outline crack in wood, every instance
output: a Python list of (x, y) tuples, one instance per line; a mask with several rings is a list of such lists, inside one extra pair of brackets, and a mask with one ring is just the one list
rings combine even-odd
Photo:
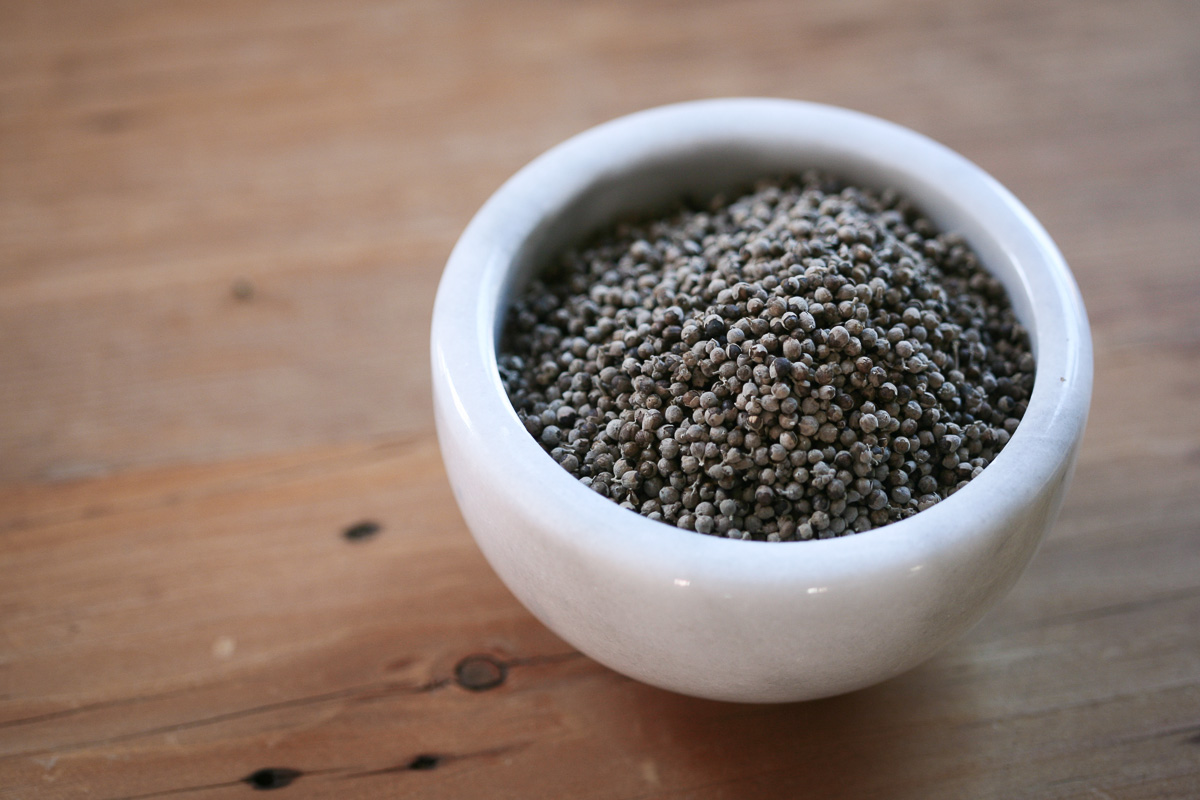
[(569, 661), (584, 657), (584, 654), (576, 650), (561, 653), (511, 658), (502, 662), (506, 667), (529, 666), (537, 666), (545, 664), (551, 664)]
[(151, 702), (196, 691), (198, 687), (188, 687), (150, 695), (119, 698), (91, 703), (32, 716), (0, 721), (0, 729), (23, 726), (65, 718), (96, 711)]
[(1115, 743), (1122, 744), (1134, 743), (1143, 741), (1166, 738), (1171, 738), (1182, 735), (1186, 737), (1182, 741), (1189, 744), (1200, 744), (1200, 722), (1192, 722), (1165, 727), (1126, 736), (1113, 740)]
[[(342, 700), (365, 703), (396, 696), (424, 694), (437, 691), (453, 683), (453, 678), (441, 677), (419, 684), (387, 682), (352, 687), (320, 694), (280, 701), (159, 727), (82, 742), (0, 756), (0, 762), (18, 758), (79, 751), (93, 747), (101, 747), (151, 736), (173, 733), (236, 720), (276, 711)], [(127, 698), (49, 714), (8, 723), (12, 725), (59, 719), (93, 710), (150, 701), (162, 697), (185, 693), (187, 689), (148, 698)], [(583, 657), (577, 650), (569, 652), (514, 658), (503, 661), (506, 666), (532, 666), (558, 663)]]
[(346, 699), (372, 699), (408, 694), (422, 694), (442, 688), (449, 683), (449, 679), (440, 679), (417, 685), (394, 682), (355, 687), (241, 709), (208, 717), (105, 738), (33, 751), (25, 751), (0, 757), (0, 762), (16, 758), (77, 751), (93, 747), (104, 746), (151, 736), (177, 732), (235, 720), (271, 712)]
[(1161, 604), (1196, 598), (1200, 598), (1200, 585), (1162, 593), (1148, 598), (1068, 613), (1042, 620), (1038, 626), (1069, 624), (1088, 621), (1135, 611)]
[(385, 767), (355, 772), (348, 772), (341, 777), (344, 779), (358, 778), (417, 771), (428, 771), (453, 763), (469, 760), (492, 757), (520, 751), (529, 746), (527, 741), (513, 744), (500, 746), (472, 752), (456, 754), (419, 755), (400, 763)]
[[(0, 533), (34, 530), (40, 528), (85, 521), (89, 522), (127, 514), (156, 510), (188, 502), (206, 501), (223, 496), (280, 487), (331, 474), (330, 470), (351, 470), (377, 465), (407, 455), (409, 451), (428, 441), (431, 436), (419, 434), (402, 438), (383, 441), (348, 453), (319, 454), (298, 463), (265, 468), (256, 472), (201, 484), (191, 491), (183, 489), (129, 498), (112, 506), (87, 506), (44, 512), (30, 516), (18, 516), (0, 520)], [(170, 472), (173, 467), (167, 467), (157, 471)]]
[[(217, 783), (178, 787), (134, 795), (124, 795), (107, 800), (144, 800), (199, 791), (234, 787), (247, 784), (250, 776)], [(294, 770), (288, 770), (290, 777), (289, 784), (300, 777), (328, 774), (336, 774), (344, 771), (348, 768), (327, 768), (306, 771)], [(283, 784), (276, 789), (288, 784)]]
[(1033, 630), (1042, 630), (1048, 627), (1089, 622), (1099, 619), (1138, 611), (1157, 605), (1191, 599), (1200, 598), (1200, 586), (1165, 592), (1148, 598), (1092, 608), (1036, 619), (1026, 623), (1000, 629), (995, 636), (989, 638), (985, 641), (994, 641)]
[[(339, 767), (311, 770), (301, 770), (285, 769), (287, 782), (280, 785), (265, 788), (282, 788), (302, 777), (321, 775), (340, 775), (344, 780), (397, 774), (409, 772), (431, 771), (452, 763), (492, 757), (518, 752), (529, 746), (529, 742), (519, 742), (514, 744), (500, 746), (472, 752), (455, 754), (419, 754), (400, 763), (381, 768), (353, 771), (351, 767)], [(124, 795), (107, 800), (148, 800), (193, 792), (233, 787), (248, 783), (253, 777), (267, 770), (259, 770), (249, 776), (238, 779), (214, 783), (172, 788), (134, 795)]]
[(1116, 693), (1102, 697), (1091, 698), (1077, 702), (1054, 705), (1046, 708), (991, 717), (956, 726), (960, 730), (968, 730), (993, 726), (995, 724), (1020, 720), (1029, 720), (1063, 712), (1074, 712), (1145, 696), (1200, 687), (1200, 682), (1194, 678), (1183, 681), (1146, 687), (1137, 691)]
[(241, 779), (225, 782), (192, 786), (181, 787), (156, 791), (137, 795), (125, 795), (108, 800), (148, 800), (152, 798), (164, 797), (198, 791), (232, 787), (242, 783)]

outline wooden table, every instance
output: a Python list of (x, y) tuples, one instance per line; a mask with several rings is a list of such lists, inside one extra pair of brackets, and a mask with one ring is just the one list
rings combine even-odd
[[(296, 797), (859, 798), (1147, 798), (1200, 796), (1200, 321), (1200, 4), (1180, 2), (774, 2), (669, 4), (212, 2), (26, 2), (0, 3), (0, 796), (18, 798), (237, 797), (272, 787)], [(689, 699), (634, 683), (575, 653), (516, 604), (473, 546), (447, 486), (432, 427), (427, 360), (429, 315), (441, 265), (470, 215), (504, 178), (548, 146), (599, 121), (662, 102), (718, 95), (774, 95), (837, 103), (895, 120), (939, 139), (991, 171), (1040, 217), (1073, 265), (1094, 323), (1097, 377), (1091, 424), (1062, 517), (1018, 587), (973, 632), (906, 676), (848, 696), (789, 706), (742, 706)]]

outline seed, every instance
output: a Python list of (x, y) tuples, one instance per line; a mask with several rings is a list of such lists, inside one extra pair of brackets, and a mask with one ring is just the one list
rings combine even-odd
[(706, 534), (771, 541), (825, 538), (873, 529), (930, 507), (978, 475), (1015, 432), (1028, 404), (1036, 367), (1024, 329), (1018, 324), (999, 284), (983, 272), (960, 238), (943, 235), (898, 195), (841, 186), (826, 176), (812, 175), (799, 182), (764, 183), (749, 195), (640, 224), (618, 226), (586, 249), (564, 254), (554, 275), (534, 278), (511, 304), (497, 360), (501, 379), (523, 426), (562, 467), (594, 491), (654, 520)]

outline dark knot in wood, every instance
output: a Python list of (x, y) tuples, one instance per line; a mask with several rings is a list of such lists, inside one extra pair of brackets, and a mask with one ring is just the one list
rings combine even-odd
[(479, 692), (492, 689), (503, 684), (507, 676), (507, 666), (488, 655), (472, 655), (461, 660), (455, 668), (455, 675), (457, 683), (464, 688), (473, 691)]
[(259, 769), (241, 780), (257, 790), (266, 790), (284, 788), (303, 775), (301, 771), (289, 768), (277, 767)]

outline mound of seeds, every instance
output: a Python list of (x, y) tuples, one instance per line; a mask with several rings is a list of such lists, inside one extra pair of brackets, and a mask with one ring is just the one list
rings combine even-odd
[(622, 224), (585, 249), (568, 253), (551, 273), (532, 281), (510, 309), (498, 364), (508, 396), (527, 429), (562, 467), (599, 493), (647, 517), (706, 534), (770, 541), (822, 538), (860, 532), (910, 516), (944, 499), (980, 473), (1008, 441), (1028, 405), (1035, 369), (1026, 332), (1016, 320), (1002, 285), (984, 271), (961, 237), (937, 231), (911, 203), (896, 194), (845, 186), (824, 175), (806, 174), (802, 180), (759, 184), (751, 194), (641, 225)]

